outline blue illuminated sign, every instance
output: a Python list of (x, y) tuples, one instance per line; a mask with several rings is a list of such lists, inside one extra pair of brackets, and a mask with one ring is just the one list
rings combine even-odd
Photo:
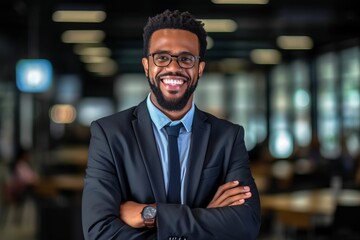
[(25, 92), (43, 92), (49, 89), (51, 85), (52, 81), (52, 65), (48, 60), (44, 59), (23, 59), (17, 62), (16, 69), (16, 83), (19, 90)]

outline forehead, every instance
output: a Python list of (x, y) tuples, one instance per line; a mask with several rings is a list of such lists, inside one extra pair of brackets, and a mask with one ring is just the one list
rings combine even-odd
[(152, 34), (149, 48), (150, 52), (161, 51), (167, 51), (175, 53), (178, 52), (188, 52), (198, 54), (199, 50), (199, 41), (197, 35), (189, 31), (184, 30), (180, 29), (161, 29), (156, 31)]

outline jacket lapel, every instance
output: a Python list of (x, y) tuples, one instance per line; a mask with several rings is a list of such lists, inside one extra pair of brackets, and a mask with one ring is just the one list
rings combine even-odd
[(136, 117), (133, 121), (133, 126), (135, 134), (139, 147), (146, 170), (147, 171), (152, 190), (156, 202), (166, 202), (166, 194), (165, 187), (163, 179), (163, 174), (161, 166), (161, 162), (160, 157), (158, 152), (154, 135), (152, 128), (152, 124), (146, 105), (146, 101), (142, 101), (137, 108), (134, 113)]
[(184, 194), (185, 203), (191, 206), (197, 194), (197, 191), (201, 176), (207, 148), (211, 129), (211, 125), (205, 122), (208, 117), (196, 108), (194, 118), (192, 129), (192, 134), (191, 145), (188, 162), (187, 171), (186, 181), (184, 186), (185, 188)]

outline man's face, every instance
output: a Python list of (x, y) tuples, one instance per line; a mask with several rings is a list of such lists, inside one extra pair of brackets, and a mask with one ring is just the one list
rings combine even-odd
[[(184, 109), (186, 106), (190, 106), (193, 92), (195, 91), (199, 78), (202, 74), (205, 66), (205, 62), (199, 62), (198, 58), (195, 61), (194, 67), (187, 69), (182, 68), (178, 65), (177, 58), (172, 58), (171, 63), (167, 66), (163, 67), (155, 66), (152, 55), (147, 58), (143, 58), (142, 62), (143, 64), (145, 73), (147, 77), (153, 94), (156, 98), (151, 98), (154, 104), (168, 111), (176, 111)], [(149, 49), (149, 53), (166, 53), (177, 56), (177, 55), (187, 53), (185, 54), (199, 55), (199, 42), (196, 35), (188, 31), (176, 29), (163, 29), (154, 32), (151, 38)]]

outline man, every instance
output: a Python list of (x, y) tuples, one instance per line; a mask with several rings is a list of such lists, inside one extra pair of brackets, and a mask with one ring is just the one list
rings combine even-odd
[[(258, 192), (249, 167), (249, 161), (244, 142), (244, 129), (240, 126), (217, 118), (198, 109), (193, 102), (193, 93), (205, 68), (206, 34), (202, 23), (193, 18), (189, 12), (167, 11), (150, 18), (144, 29), (144, 54), (142, 62), (151, 90), (147, 98), (137, 106), (93, 122), (91, 126), (91, 136), (82, 205), (82, 219), (85, 239), (119, 239), (126, 240), (137, 239), (182, 240), (186, 239), (205, 240), (256, 239), (260, 226), (260, 204)], [(172, 161), (168, 155), (168, 138), (165, 128), (170, 122), (170, 125), (182, 124), (178, 141), (180, 160), (180, 200), (173, 202), (167, 199), (175, 187), (169, 187), (172, 175), (167, 164)]]

